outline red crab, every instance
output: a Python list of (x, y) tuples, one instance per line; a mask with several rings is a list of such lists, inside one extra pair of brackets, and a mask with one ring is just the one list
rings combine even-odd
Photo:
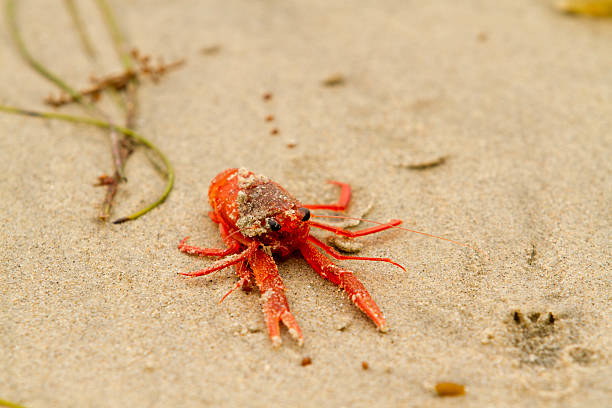
[(210, 218), (219, 225), (221, 235), (226, 245), (227, 249), (202, 248), (186, 245), (187, 237), (180, 242), (179, 250), (192, 255), (224, 257), (207, 268), (189, 273), (180, 273), (186, 276), (203, 276), (234, 264), (239, 280), (237, 285), (224, 296), (221, 301), (237, 288), (249, 289), (252, 277), (260, 290), (265, 319), (270, 338), (275, 346), (281, 345), (279, 321), (283, 323), (300, 345), (304, 340), (297, 322), (291, 313), (284, 292), (285, 288), (272, 255), (286, 256), (298, 250), (312, 268), (324, 278), (341, 287), (360, 310), (368, 315), (381, 331), (386, 331), (386, 322), (383, 314), (360, 281), (348, 270), (339, 267), (319, 251), (317, 247), (337, 259), (351, 259), (389, 262), (400, 267), (400, 265), (386, 258), (359, 257), (342, 255), (310, 234), (310, 227), (320, 228), (347, 237), (363, 236), (400, 225), (402, 220), (392, 220), (387, 223), (358, 231), (349, 231), (310, 220), (310, 210), (319, 209), (342, 211), (347, 207), (351, 194), (350, 186), (345, 183), (329, 181), (341, 187), (340, 198), (336, 204), (306, 205), (302, 204), (277, 183), (267, 178), (244, 169), (231, 168), (222, 172), (213, 179), (209, 189), (209, 200), (213, 210), (209, 214)]

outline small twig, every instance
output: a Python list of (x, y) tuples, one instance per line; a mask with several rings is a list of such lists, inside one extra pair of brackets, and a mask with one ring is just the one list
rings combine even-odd
[(77, 8), (74, 0), (65, 0), (65, 4), (72, 19), (76, 30), (81, 40), (84, 49), (90, 58), (95, 58), (96, 54), (93, 48), (85, 30), (84, 25)]
[[(97, 0), (96, 3), (103, 16), (105, 23), (113, 41), (114, 46), (124, 68), (125, 72), (129, 74), (126, 79), (122, 87), (127, 88), (127, 92), (124, 105), (123, 105), (126, 117), (125, 122), (126, 129), (135, 129), (138, 102), (137, 97), (137, 89), (138, 83), (134, 67), (134, 60), (132, 56), (129, 52), (129, 48), (119, 27), (112, 11), (106, 0)], [(103, 211), (100, 216), (105, 219), (109, 216), (111, 205), (118, 188), (118, 183), (121, 173), (117, 171), (114, 176), (115, 182), (109, 185), (107, 191), (103, 205)], [(124, 135), (123, 139), (116, 146), (119, 152), (119, 165), (121, 170), (123, 169), (127, 160), (133, 151), (133, 143)], [(120, 89), (115, 86), (114, 89)]]
[[(99, 218), (104, 220), (108, 219), (114, 198), (118, 190), (120, 178), (120, 174), (116, 171), (112, 178), (112, 182), (108, 184), (107, 189)], [(136, 90), (136, 81), (129, 81), (127, 85), (127, 100), (125, 104), (126, 118), (126, 128), (131, 129), (135, 129), (135, 102), (136, 98), (135, 94)], [(119, 143), (119, 147), (120, 161), (123, 168), (127, 160), (134, 150), (134, 142), (129, 138), (125, 134)]]
[(80, 123), (92, 125), (101, 128), (108, 129), (112, 126), (119, 132), (129, 137), (134, 141), (147, 147), (157, 154), (166, 167), (167, 181), (164, 191), (156, 201), (143, 209), (128, 216), (117, 219), (113, 223), (120, 223), (136, 219), (152, 210), (165, 201), (169, 195), (173, 187), (174, 181), (174, 171), (170, 162), (164, 154), (153, 143), (136, 132), (130, 129), (124, 127), (116, 126), (104, 121), (87, 117), (82, 117), (51, 112), (39, 112), (10, 106), (0, 105), (0, 110), (7, 113), (23, 115), (40, 118), (61, 120), (76, 123)]
[[(94, 77), (90, 78), (94, 85), (84, 89), (83, 89), (78, 93), (82, 96), (88, 96), (94, 99), (104, 91), (109, 90), (113, 90), (118, 91), (126, 88), (131, 79), (135, 78), (136, 73), (132, 71), (127, 71), (120, 74), (113, 74), (100, 79)], [(51, 106), (58, 107), (75, 101), (69, 94), (64, 94), (57, 97), (48, 96), (44, 101)]]
[(424, 170), (439, 166), (445, 163), (449, 156), (441, 156), (437, 158), (429, 161), (417, 163), (409, 164), (401, 164), (398, 166), (414, 170)]
[(181, 66), (185, 63), (185, 59), (181, 59), (168, 63), (169, 64), (164, 63), (163, 59), (159, 58), (157, 65), (150, 64), (150, 57), (147, 55), (140, 56), (140, 55), (136, 49), (132, 51), (133, 58), (134, 57), (139, 65), (139, 73), (144, 76), (150, 76), (153, 82), (158, 82), (160, 78), (168, 72), (177, 68)]
[[(129, 95), (137, 90), (138, 80), (139, 76), (149, 76), (156, 83), (160, 77), (184, 64), (185, 60), (181, 59), (167, 64), (162, 64), (155, 66), (151, 66), (147, 61), (141, 64), (141, 60), (145, 61), (145, 56), (138, 60), (140, 66), (137, 71), (130, 70), (117, 74), (111, 74), (102, 78), (92, 77), (90, 80), (95, 84), (87, 88), (77, 91), (81, 97), (86, 96), (96, 100), (103, 91), (118, 91), (127, 90), (128, 99), (133, 98)], [(54, 107), (62, 106), (74, 102), (78, 102), (70, 94), (61, 94), (57, 97), (49, 95), (44, 102)], [(126, 104), (121, 107), (127, 114), (131, 113), (128, 111), (129, 104)], [(134, 107), (129, 109), (136, 110), (136, 104), (132, 103)], [(133, 89), (130, 89), (130, 83)]]

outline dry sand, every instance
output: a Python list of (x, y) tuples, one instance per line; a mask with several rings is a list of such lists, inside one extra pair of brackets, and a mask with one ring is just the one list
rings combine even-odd
[[(569, 17), (555, 12), (546, 1), (513, 0), (344, 2), (338, 1), (135, 1), (111, 1), (129, 40), (143, 51), (171, 59), (186, 57), (188, 63), (158, 84), (143, 83), (138, 128), (159, 145), (176, 166), (176, 188), (163, 206), (135, 222), (115, 226), (95, 220), (104, 192), (91, 186), (100, 174), (112, 170), (106, 134), (90, 127), (0, 114), (0, 397), (32, 407), (306, 406), (599, 407), (612, 406), (610, 355), (612, 348), (610, 254), (612, 183), (612, 21)], [(187, 234), (196, 246), (222, 245), (215, 225), (206, 217), (208, 183), (220, 170), (240, 165), (274, 178), (305, 202), (332, 201), (338, 192), (324, 181), (332, 177), (355, 186), (353, 214), (373, 200), (370, 219), (402, 218), (408, 227), (463, 241), (487, 252), (490, 260), (469, 249), (397, 230), (363, 238), (363, 256), (389, 256), (407, 268), (407, 273), (385, 263), (338, 261), (356, 272), (386, 314), (391, 331), (384, 335), (331, 284), (321, 279), (297, 256), (279, 262), (291, 308), (303, 330), (306, 343), (301, 348), (283, 331), (283, 347), (274, 350), (265, 332), (257, 293), (234, 292), (221, 306), (216, 302), (236, 281), (231, 268), (201, 279), (178, 278), (176, 272), (200, 269), (212, 261), (181, 255), (175, 245)], [(118, 72), (119, 65), (93, 2), (80, 2), (99, 56), (95, 64), (86, 59), (61, 2), (20, 1), (21, 26), (34, 54), (73, 84), (85, 84), (90, 73)], [(0, 103), (47, 110), (40, 100), (55, 89), (20, 61), (3, 22), (0, 28)], [(125, 215), (157, 196), (163, 185), (141, 150), (128, 162), (128, 183), (118, 196), (115, 216)], [(466, 385), (466, 396), (442, 399), (434, 395), (433, 386), (442, 380)], [(444, 164), (419, 171), (407, 166), (448, 156)], [(320, 82), (339, 73), (345, 82), (326, 88)], [(219, 53), (203, 55), (201, 49), (219, 45)], [(270, 102), (261, 100), (264, 92), (274, 93)], [(301, 366), (302, 357), (311, 357), (312, 365)]]

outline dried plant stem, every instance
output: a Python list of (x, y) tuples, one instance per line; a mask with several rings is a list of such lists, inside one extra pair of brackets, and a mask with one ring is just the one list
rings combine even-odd
[(165, 201), (169, 195), (173, 187), (174, 181), (174, 171), (170, 162), (164, 154), (151, 142), (133, 130), (123, 127), (115, 126), (105, 121), (87, 117), (82, 117), (51, 112), (42, 112), (29, 110), (10, 106), (0, 105), (0, 111), (8, 113), (40, 118), (61, 120), (70, 122), (87, 124), (106, 129), (113, 127), (119, 132), (125, 135), (134, 141), (147, 147), (153, 151), (161, 160), (164, 164), (167, 181), (164, 191), (158, 199), (147, 207), (128, 216), (117, 219), (113, 223), (121, 223), (127, 221), (136, 219), (150, 211)]
[(137, 99), (137, 92), (138, 84), (137, 80), (133, 79), (127, 84), (126, 95), (126, 104), (125, 102), (126, 110), (126, 127), (130, 128), (134, 128), (136, 124), (137, 106), (138, 108)]
[[(113, 40), (114, 45), (124, 68), (125, 72), (135, 72), (135, 63), (124, 37), (120, 30), (116, 20), (112, 11), (106, 0), (95, 0), (101, 12), (110, 34)], [(136, 76), (130, 78), (127, 85), (126, 110), (126, 127), (133, 128), (135, 125), (137, 110), (137, 88), (138, 82)]]
[[(134, 72), (134, 61), (129, 51), (129, 48), (120, 30), (111, 8), (105, 0), (95, 0), (101, 12), (106, 25), (111, 36), (116, 50), (126, 72)], [(125, 109), (126, 118), (125, 121), (125, 128), (134, 129), (136, 124), (137, 104), (137, 79), (134, 77), (129, 79), (126, 90)], [(108, 216), (112, 202), (118, 188), (117, 172), (114, 177), (115, 181), (108, 186), (103, 208), (102, 216)], [(125, 166), (125, 162), (133, 151), (133, 146), (130, 140), (124, 137), (118, 144), (119, 152), (119, 156), (121, 160), (121, 170)]]
[(84, 49), (87, 54), (90, 58), (95, 58), (96, 54), (94, 48), (93, 48), (85, 30), (83, 22), (81, 18), (77, 7), (74, 0), (65, 0), (65, 4), (68, 11), (73, 21), (76, 30), (81, 40)]
[(0, 407), (17, 408), (26, 408), (22, 405), (16, 404), (13, 402), (0, 399)]
[(13, 408), (26, 408), (21, 405), (8, 401), (0, 399), (0, 406), (4, 407)]
[(24, 43), (16, 22), (15, 11), (16, 0), (7, 0), (6, 5), (6, 10), (9, 29), (15, 43), (21, 55), (31, 67), (40, 73), (41, 75), (49, 80), (59, 87), (71, 96), (75, 101), (80, 102), (82, 101), (82, 97), (79, 92), (72, 88), (57, 76), (51, 72), (44, 66), (32, 57)]
[(29, 65), (43, 76), (70, 95), (73, 99), (84, 107), (87, 111), (105, 119), (109, 124), (110, 135), (114, 165), (116, 170), (120, 174), (121, 179), (125, 179), (119, 157), (118, 140), (118, 136), (113, 125), (107, 115), (93, 105), (85, 101), (80, 93), (69, 85), (34, 58), (26, 47), (16, 22), (15, 0), (7, 0), (6, 5), (6, 10), (10, 32), (14, 40), (21, 55)]
[(8, 401), (0, 399), (0, 407), (17, 408), (26, 408), (22, 405), (16, 404), (13, 402)]
[(114, 45), (123, 65), (126, 70), (132, 70), (134, 67), (134, 63), (126, 43), (115, 19), (111, 9), (106, 0), (95, 0), (102, 14), (113, 40)]

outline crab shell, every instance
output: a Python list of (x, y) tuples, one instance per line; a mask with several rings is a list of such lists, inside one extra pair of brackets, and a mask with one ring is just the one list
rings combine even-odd
[[(301, 203), (277, 183), (264, 176), (258, 175), (243, 168), (238, 169), (233, 168), (224, 171), (216, 176), (211, 183), (208, 194), (210, 204), (213, 209), (213, 214), (217, 219), (228, 227), (235, 238), (244, 244), (254, 241), (259, 242), (265, 250), (278, 255), (285, 256), (296, 250), (300, 244), (306, 241), (309, 234), (310, 227), (304, 219), (306, 211)], [(281, 227), (277, 231), (273, 230), (271, 226)]]

